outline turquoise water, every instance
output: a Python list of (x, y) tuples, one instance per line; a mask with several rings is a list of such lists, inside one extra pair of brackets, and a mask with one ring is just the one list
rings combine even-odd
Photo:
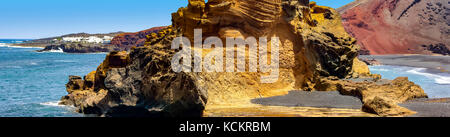
[(412, 81), (421, 86), (430, 98), (443, 98), (450, 97), (450, 74), (446, 73), (439, 73), (435, 74), (427, 72), (425, 68), (420, 68), (401, 66), (393, 66), (383, 65), (381, 66), (370, 66), (371, 72), (377, 74), (381, 74), (383, 78), (388, 79), (394, 79), (398, 77), (408, 77), (410, 81)]
[(84, 115), (72, 112), (74, 108), (57, 105), (60, 98), (68, 93), (65, 90), (65, 85), (68, 81), (68, 75), (78, 75), (82, 76), (92, 71), (96, 70), (96, 68), (105, 58), (106, 54), (77, 54), (55, 53), (43, 53), (33, 52), (39, 48), (22, 48), (12, 47), (7, 43), (13, 43), (22, 42), (19, 40), (0, 40), (0, 117), (76, 117)]

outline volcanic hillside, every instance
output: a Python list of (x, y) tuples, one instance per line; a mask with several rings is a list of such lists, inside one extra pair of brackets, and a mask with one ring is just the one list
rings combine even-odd
[(357, 0), (337, 10), (342, 14), (343, 23), (346, 31), (358, 40), (358, 44), (362, 47), (361, 54), (434, 54), (439, 54), (450, 55), (450, 18), (449, 20), (450, 10), (450, 0)]

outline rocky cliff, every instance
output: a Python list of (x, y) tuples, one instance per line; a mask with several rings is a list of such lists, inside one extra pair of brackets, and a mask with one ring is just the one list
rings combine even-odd
[(149, 35), (152, 33), (157, 33), (157, 32), (166, 27), (154, 27), (149, 29), (133, 33), (123, 33), (118, 35), (113, 38), (110, 45), (116, 46), (124, 51), (128, 51), (132, 46), (139, 47), (144, 46), (145, 42), (147, 38), (147, 35)]
[[(401, 82), (389, 81), (381, 84), (377, 82), (380, 76), (370, 74), (369, 69), (365, 64), (357, 59), (358, 51), (356, 40), (348, 35), (341, 24), (340, 15), (332, 8), (320, 6), (305, 0), (210, 0), (206, 3), (202, 0), (189, 0), (189, 5), (172, 14), (173, 25), (149, 36), (144, 47), (132, 48), (129, 54), (125, 52), (116, 52), (110, 53), (96, 71), (89, 74), (84, 78), (72, 76), (67, 86), (68, 95), (62, 98), (62, 104), (76, 106), (81, 113), (96, 114), (106, 116), (206, 116), (210, 113), (223, 113), (227, 110), (234, 110), (254, 112), (269, 108), (252, 104), (250, 100), (257, 98), (284, 95), (293, 90), (316, 91), (339, 91), (345, 94), (361, 97), (366, 106), (363, 110), (384, 116), (399, 116), (414, 113), (396, 105), (396, 103), (419, 97), (426, 97), (421, 88), (406, 79), (398, 80)], [(179, 36), (185, 36), (193, 42), (195, 28), (201, 28), (203, 37), (216, 36), (224, 41), (226, 37), (279, 37), (281, 42), (279, 46), (279, 76), (274, 83), (263, 83), (260, 78), (268, 74), (260, 71), (254, 72), (174, 72), (171, 67), (171, 61), (175, 55), (179, 51), (171, 48), (172, 41)], [(279, 111), (278, 116), (290, 113), (299, 113), (303, 116), (318, 116), (318, 113), (327, 116), (337, 114), (334, 109), (315, 109), (296, 107), (295, 111), (290, 108), (283, 108)], [(194, 47), (192, 51), (201, 51), (204, 59), (212, 50)], [(366, 78), (367, 82), (357, 83), (343, 79), (357, 79)], [(358, 110), (344, 110), (362, 115), (367, 114)], [(276, 56), (273, 52), (267, 52), (269, 57)], [(391, 89), (389, 93), (384, 93), (383, 89)], [(238, 63), (234, 70), (243, 65)], [(251, 59), (250, 54), (246, 54), (246, 58)], [(377, 92), (367, 92), (375, 88)]]
[(441, 54), (448, 55), (450, 47), (450, 13), (449, 0), (356, 0), (356, 1), (338, 9), (342, 16), (343, 23), (346, 30), (354, 37), (358, 40), (358, 44), (362, 47), (362, 53), (367, 54)]

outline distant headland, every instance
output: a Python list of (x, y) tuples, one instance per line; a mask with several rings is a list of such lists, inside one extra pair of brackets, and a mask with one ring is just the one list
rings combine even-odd
[(134, 33), (128, 32), (124, 32), (122, 31), (109, 33), (99, 34), (79, 33), (69, 34), (61, 36), (46, 38), (25, 41), (21, 43), (14, 44), (14, 46), (29, 47), (41, 47), (45, 49), (37, 50), (37, 52), (57, 51), (69, 53), (93, 53), (100, 52), (123, 51), (127, 51), (134, 46), (138, 47), (144, 45), (147, 35), (157, 32), (166, 27), (156, 27)]

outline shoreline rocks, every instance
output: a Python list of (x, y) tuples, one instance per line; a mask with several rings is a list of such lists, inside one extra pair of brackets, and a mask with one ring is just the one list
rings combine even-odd
[(45, 47), (44, 49), (38, 50), (36, 51), (39, 52), (53, 52), (51, 51), (70, 53), (92, 53), (103, 52), (120, 51), (120, 48), (113, 46), (109, 46), (93, 44), (82, 44), (73, 43), (69, 44), (51, 45)]

